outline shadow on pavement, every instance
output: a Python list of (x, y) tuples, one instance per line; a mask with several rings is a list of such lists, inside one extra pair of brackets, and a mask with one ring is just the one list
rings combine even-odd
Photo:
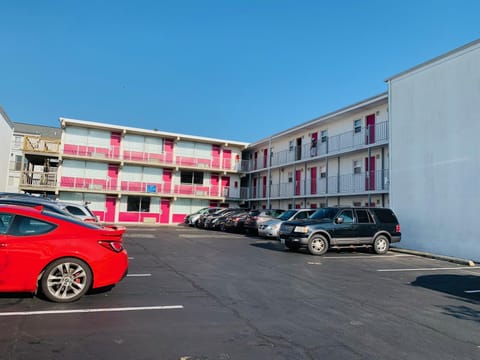
[(466, 305), (451, 305), (437, 306), (442, 310), (444, 314), (460, 319), (472, 321), (480, 323), (480, 312), (478, 309), (478, 305), (480, 305), (480, 276), (472, 275), (460, 275), (445, 274), (441, 275), (431, 275), (419, 276), (415, 281), (411, 283), (413, 286), (420, 287), (444, 293), (455, 299), (460, 299), (476, 307), (470, 307)]

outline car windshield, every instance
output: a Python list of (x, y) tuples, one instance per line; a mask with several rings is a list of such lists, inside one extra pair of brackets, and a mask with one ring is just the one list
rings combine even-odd
[(322, 208), (314, 212), (310, 217), (310, 219), (321, 220), (333, 220), (336, 213), (337, 213), (338, 209), (332, 208)]
[(287, 210), (277, 217), (277, 219), (284, 221), (288, 220), (290, 218), (297, 213), (297, 210)]

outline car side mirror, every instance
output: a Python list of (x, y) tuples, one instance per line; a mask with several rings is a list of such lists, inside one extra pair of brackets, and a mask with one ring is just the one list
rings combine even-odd
[(339, 218), (336, 218), (335, 223), (338, 224), (342, 224), (344, 221), (345, 220), (341, 217), (337, 217)]

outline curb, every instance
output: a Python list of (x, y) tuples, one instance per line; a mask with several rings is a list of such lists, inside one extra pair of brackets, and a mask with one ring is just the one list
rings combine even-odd
[(424, 252), (407, 249), (393, 247), (389, 247), (391, 251), (410, 254), (425, 257), (451, 262), (472, 267), (476, 266), (474, 261), (466, 259), (458, 258), (454, 257), (435, 254)]

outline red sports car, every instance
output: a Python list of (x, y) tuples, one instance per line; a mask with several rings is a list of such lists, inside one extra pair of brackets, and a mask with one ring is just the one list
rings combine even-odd
[(121, 239), (126, 228), (120, 227), (104, 227), (43, 210), (41, 206), (35, 208), (12, 205), (0, 205), (0, 292), (30, 292), (35, 293), (39, 290), (49, 299), (56, 302), (71, 302), (77, 300), (90, 289), (105, 287), (116, 284), (126, 275), (128, 267), (128, 256)]

